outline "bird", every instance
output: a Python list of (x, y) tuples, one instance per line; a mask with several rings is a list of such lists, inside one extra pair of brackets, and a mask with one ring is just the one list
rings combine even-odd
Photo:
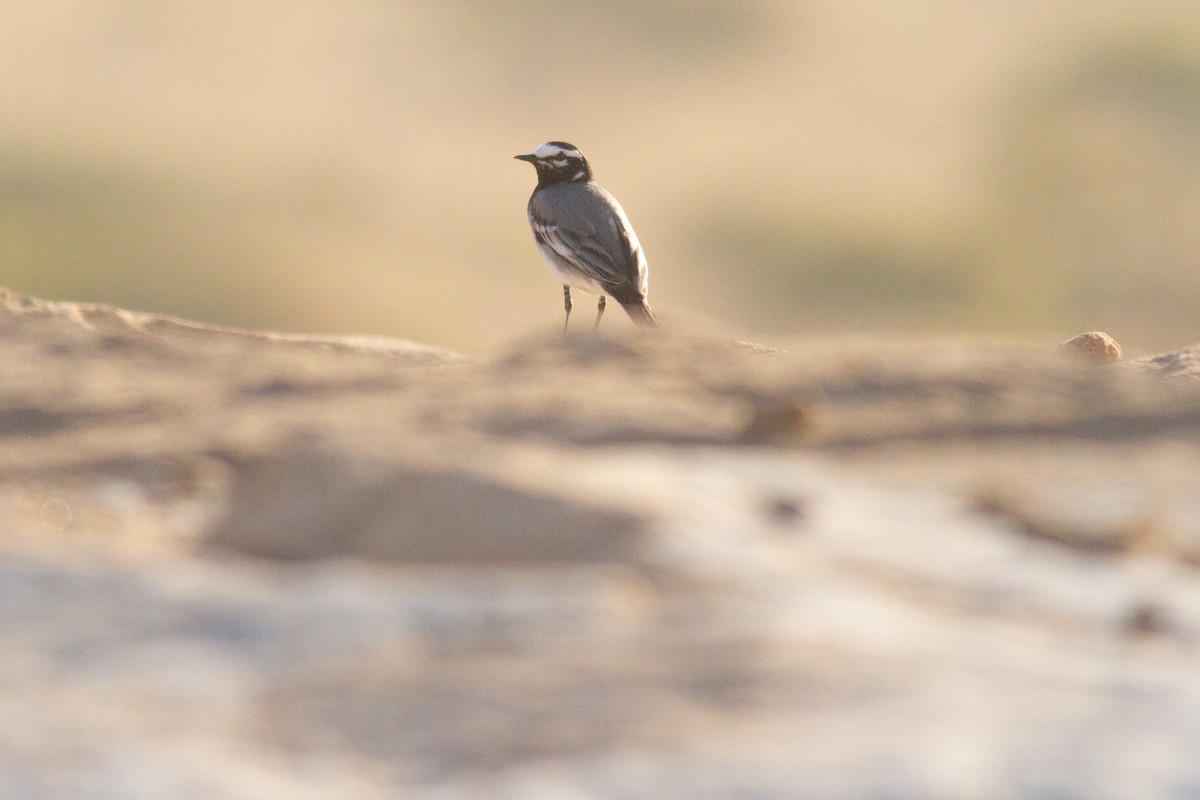
[(657, 327), (658, 321), (647, 301), (648, 274), (646, 257), (629, 219), (616, 199), (596, 183), (590, 165), (578, 148), (568, 142), (550, 141), (514, 158), (531, 163), (536, 170), (538, 182), (528, 202), (528, 219), (538, 250), (550, 269), (562, 283), (566, 316), (563, 331), (567, 331), (572, 308), (571, 287), (600, 295), (593, 331), (598, 327), (606, 306), (606, 297), (611, 297), (619, 303), (634, 322), (647, 327)]

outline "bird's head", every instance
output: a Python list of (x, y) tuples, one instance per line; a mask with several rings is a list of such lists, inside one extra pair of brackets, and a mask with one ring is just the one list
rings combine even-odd
[(580, 151), (574, 146), (566, 142), (552, 141), (539, 146), (532, 153), (514, 156), (517, 159), (527, 161), (533, 164), (537, 172), (539, 188), (563, 182), (585, 182), (592, 179), (592, 172), (589, 164)]

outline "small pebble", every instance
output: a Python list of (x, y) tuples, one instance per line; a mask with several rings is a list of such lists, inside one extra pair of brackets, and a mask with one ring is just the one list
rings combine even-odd
[(1125, 631), (1132, 636), (1152, 636), (1164, 634), (1169, 626), (1165, 612), (1158, 604), (1146, 601), (1142, 601), (1134, 604), (1130, 609), (1124, 623)]
[(1099, 331), (1094, 331), (1081, 334), (1059, 344), (1056, 348), (1056, 352), (1066, 357), (1077, 358), (1084, 361), (1096, 364), (1111, 364), (1119, 361), (1121, 357), (1121, 348), (1117, 341), (1107, 334)]
[(802, 520), (806, 514), (803, 502), (795, 498), (786, 496), (777, 496), (768, 499), (765, 505), (765, 514), (774, 523), (781, 526), (791, 526)]

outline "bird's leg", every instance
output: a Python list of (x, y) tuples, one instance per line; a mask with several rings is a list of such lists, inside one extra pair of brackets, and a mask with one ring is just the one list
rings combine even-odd
[(603, 316), (606, 306), (606, 296), (602, 294), (599, 298), (597, 314), (594, 325), (593, 330), (597, 330), (602, 316)]
[(563, 331), (565, 335), (568, 328), (569, 318), (572, 308), (572, 303), (569, 285), (563, 285), (564, 303), (565, 312), (564, 327)]

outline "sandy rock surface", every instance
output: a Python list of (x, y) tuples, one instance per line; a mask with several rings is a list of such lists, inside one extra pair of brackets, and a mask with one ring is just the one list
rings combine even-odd
[(1200, 346), (1107, 367), (1055, 355), (1054, 348), (960, 341), (808, 341), (783, 351), (701, 334), (530, 336), (481, 361), (401, 341), (244, 333), (101, 307), (46, 303), (3, 293), (0, 311), (0, 798), (248, 798), (1187, 798), (1200, 793)]

